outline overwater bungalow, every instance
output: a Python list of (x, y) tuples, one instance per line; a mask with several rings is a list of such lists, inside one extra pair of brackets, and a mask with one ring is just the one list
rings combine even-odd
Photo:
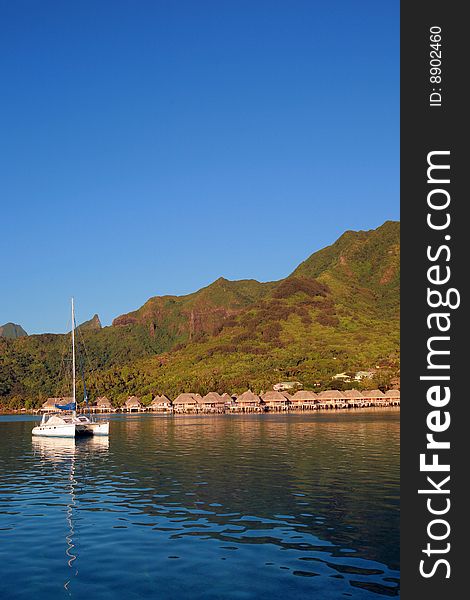
[(366, 402), (370, 405), (385, 405), (389, 403), (387, 399), (381, 390), (376, 389), (372, 390), (363, 391), (362, 394)]
[(346, 390), (343, 393), (343, 394), (349, 407), (360, 407), (364, 406), (364, 398), (362, 394), (358, 390), (354, 389)]
[(43, 404), (40, 410), (42, 412), (59, 412), (55, 405), (65, 405), (73, 402), (73, 397), (51, 397), (46, 400)]
[(289, 401), (284, 394), (278, 391), (271, 390), (265, 393), (260, 397), (264, 403), (266, 411), (267, 410), (270, 412), (278, 412), (287, 410), (289, 405)]
[(199, 403), (199, 399), (202, 399), (199, 394), (187, 393), (181, 393), (173, 402), (173, 409), (175, 413), (192, 413), (199, 412), (200, 408)]
[(290, 409), (301, 410), (316, 410), (319, 402), (317, 394), (315, 392), (307, 390), (300, 390), (293, 394), (290, 398)]
[(233, 409), (231, 408), (236, 407), (236, 405), (237, 395), (235, 394), (231, 395), (227, 393), (223, 393), (221, 397), (224, 403), (224, 410), (225, 412), (229, 412)]
[(166, 413), (171, 413), (173, 409), (172, 408), (172, 404), (170, 400), (167, 396), (163, 395), (158, 395), (160, 396), (155, 396), (149, 406), (150, 411)]
[(258, 395), (254, 394), (251, 390), (248, 390), (242, 394), (238, 397), (236, 402), (232, 409), (238, 412), (248, 413), (253, 412), (260, 412), (263, 410), (263, 406), (262, 401)]
[(223, 413), (225, 409), (225, 400), (216, 392), (209, 392), (200, 400), (201, 407), (204, 412), (217, 413)]
[(115, 410), (110, 400), (105, 396), (103, 397), (99, 397), (97, 398), (95, 404), (90, 408), (94, 412), (111, 412)]
[(394, 406), (396, 406), (400, 405), (400, 390), (394, 389), (392, 389), (385, 392), (385, 396), (390, 404)]
[(236, 394), (235, 397), (234, 397), (229, 394), (225, 392), (225, 393), (222, 394), (221, 397), (224, 403), (225, 408), (229, 408), (232, 403), (236, 401)]
[(322, 408), (343, 408), (347, 407), (347, 399), (344, 395), (344, 393), (337, 390), (326, 390), (318, 393), (319, 407)]
[(143, 407), (140, 401), (140, 398), (136, 396), (130, 396), (126, 401), (123, 406), (122, 408), (123, 412), (139, 412), (141, 411)]

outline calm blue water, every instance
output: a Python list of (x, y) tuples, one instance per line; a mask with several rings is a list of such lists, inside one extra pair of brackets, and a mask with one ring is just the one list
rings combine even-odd
[(399, 525), (399, 413), (396, 409), (299, 415), (274, 415), (167, 417), (144, 415), (113, 417), (110, 439), (52, 440), (31, 439), (32, 417), (0, 417), (0, 598), (39, 599), (87, 598), (91, 600), (127, 598), (204, 599), (294, 598), (299, 599), (361, 598), (368, 599), (398, 595)]

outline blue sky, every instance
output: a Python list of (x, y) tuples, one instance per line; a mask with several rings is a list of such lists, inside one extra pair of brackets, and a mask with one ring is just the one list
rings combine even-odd
[(0, 322), (18, 322), (30, 333), (65, 331), (67, 325), (69, 297), (75, 295), (79, 320), (86, 320), (97, 311), (105, 325), (116, 316), (139, 307), (152, 295), (189, 293), (218, 278), (272, 280), (284, 277), (313, 252), (332, 242), (347, 229), (373, 229), (387, 219), (399, 219), (399, 1), (231, 0), (76, 1), (0, 0), (0, 48), (1, 96), (0, 127), (1, 269)]

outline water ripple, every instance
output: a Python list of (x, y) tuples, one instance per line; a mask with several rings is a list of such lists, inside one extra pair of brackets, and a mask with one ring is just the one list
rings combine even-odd
[(0, 420), (0, 529), (2, 533), (0, 593), (2, 599), (82, 597), (119, 599), (124, 588), (129, 598), (157, 597), (164, 599), (189, 597), (203, 599), (272, 597), (369, 599), (399, 595), (399, 413), (392, 411), (331, 415), (280, 415), (160, 418), (153, 416), (116, 417), (112, 423), (110, 440), (31, 440), (31, 420)]

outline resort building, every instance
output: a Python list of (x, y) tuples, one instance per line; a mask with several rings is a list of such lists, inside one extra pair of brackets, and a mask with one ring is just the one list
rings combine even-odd
[(316, 393), (312, 391), (304, 390), (300, 390), (290, 397), (291, 404), (289, 408), (297, 410), (315, 410), (319, 401)]
[(206, 412), (223, 413), (225, 409), (225, 400), (216, 392), (210, 392), (202, 398), (200, 402), (202, 410)]
[(370, 405), (383, 405), (387, 404), (387, 399), (381, 390), (376, 389), (374, 390), (363, 391), (362, 394), (366, 401)]
[(161, 412), (165, 413), (172, 412), (172, 404), (169, 398), (164, 395), (160, 395), (153, 398), (152, 402), (149, 406), (149, 410), (157, 412)]
[(346, 382), (348, 382), (352, 379), (351, 378), (346, 372), (342, 372), (342, 373), (335, 374), (332, 378), (334, 380), (338, 380)]
[(236, 395), (232, 396), (227, 393), (223, 393), (221, 397), (224, 403), (224, 406), (226, 410), (230, 409), (231, 405), (236, 402)]
[(263, 409), (260, 397), (254, 394), (251, 390), (248, 390), (242, 394), (238, 397), (236, 402), (232, 408), (232, 410), (245, 413), (254, 412), (261, 412)]
[(111, 412), (115, 410), (110, 400), (106, 397), (97, 397), (95, 404), (90, 408), (94, 412)]
[(276, 391), (282, 392), (287, 390), (291, 390), (297, 388), (301, 388), (302, 384), (299, 382), (280, 382), (274, 385), (273, 386), (273, 390)]
[(354, 379), (357, 381), (360, 381), (364, 379), (369, 379), (373, 377), (375, 373), (375, 370), (369, 370), (367, 371), (360, 371), (356, 372)]
[(142, 410), (142, 405), (139, 398), (136, 396), (132, 396), (127, 399), (122, 408), (123, 412), (138, 412)]
[(394, 389), (390, 389), (392, 390), (388, 390), (385, 394), (386, 400), (387, 398), (388, 403), (395, 406), (400, 405), (400, 390)]
[(181, 393), (173, 402), (173, 409), (175, 413), (192, 413), (199, 412), (200, 407), (199, 404), (199, 399), (202, 399), (199, 394), (187, 393)]
[(343, 394), (349, 407), (360, 407), (364, 406), (364, 398), (362, 394), (358, 390), (354, 389), (346, 390), (343, 393)]
[(337, 390), (327, 390), (321, 392), (318, 394), (319, 406), (321, 408), (343, 408), (347, 406), (347, 399), (341, 391)]
[(265, 405), (265, 409), (271, 412), (276, 411), (283, 411), (287, 410), (289, 405), (289, 401), (287, 397), (278, 391), (269, 391), (260, 396)]

